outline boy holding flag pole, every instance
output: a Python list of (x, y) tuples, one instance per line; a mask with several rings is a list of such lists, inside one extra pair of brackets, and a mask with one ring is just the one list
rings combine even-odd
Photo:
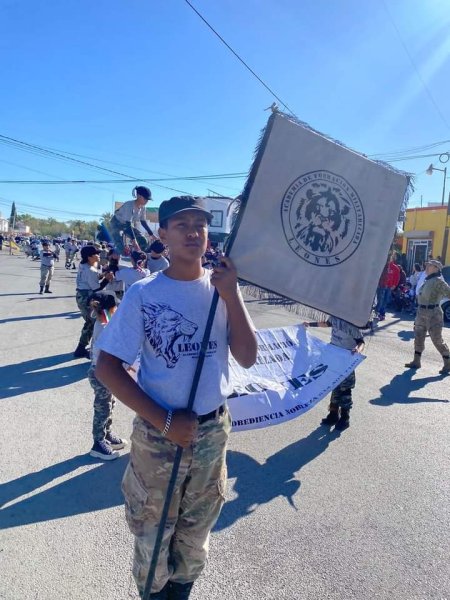
[[(133, 285), (127, 293), (113, 320), (97, 342), (101, 350), (95, 375), (113, 394), (136, 412), (129, 463), (123, 482), (127, 520), (135, 539), (134, 575), (141, 597), (162, 600), (182, 600), (188, 598), (194, 581), (202, 572), (207, 556), (209, 534), (217, 519), (224, 501), (226, 478), (225, 454), (230, 421), (225, 402), (228, 392), (228, 347), (241, 367), (249, 368), (256, 361), (257, 345), (253, 327), (238, 290), (236, 271), (230, 259), (224, 257), (212, 273), (202, 268), (201, 261), (206, 248), (208, 227), (212, 217), (201, 198), (174, 197), (160, 205), (160, 239), (170, 248), (171, 260), (169, 268)], [(137, 385), (121, 367), (122, 362), (133, 363), (140, 351), (141, 361)], [(167, 526), (157, 533), (160, 521)], [(152, 562), (151, 577), (147, 578), (151, 558)]]

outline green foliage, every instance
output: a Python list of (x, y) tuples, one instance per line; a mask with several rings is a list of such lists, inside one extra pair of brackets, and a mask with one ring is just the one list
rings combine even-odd
[(72, 235), (77, 238), (90, 240), (95, 239), (95, 235), (97, 231), (98, 221), (90, 221), (74, 220), (66, 222), (62, 222), (50, 217), (46, 219), (37, 218), (27, 214), (21, 214), (16, 216), (16, 220), (20, 221), (29, 226), (32, 233), (37, 234), (42, 236), (55, 237), (66, 234)]
[(17, 220), (17, 213), (16, 209), (15, 202), (12, 203), (10, 218), (9, 219), (9, 226), (12, 230), (13, 229)]

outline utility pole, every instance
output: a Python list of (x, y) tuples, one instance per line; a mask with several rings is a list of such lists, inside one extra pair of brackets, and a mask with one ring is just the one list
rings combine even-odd
[(446, 220), (443, 241), (442, 252), (441, 256), (444, 267), (446, 263), (448, 244), (450, 224), (450, 194), (449, 192), (447, 206)]

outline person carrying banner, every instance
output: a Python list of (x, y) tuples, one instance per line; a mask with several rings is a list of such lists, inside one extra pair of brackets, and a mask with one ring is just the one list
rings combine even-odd
[(135, 199), (124, 203), (121, 207), (116, 210), (110, 222), (109, 231), (117, 252), (123, 255), (124, 249), (122, 234), (133, 240), (134, 250), (144, 250), (148, 242), (138, 229), (134, 225), (139, 222), (149, 235), (153, 237), (152, 231), (148, 225), (146, 219), (146, 210), (145, 205), (151, 198), (151, 193), (150, 189), (144, 186), (138, 186), (133, 189), (133, 195)]
[[(350, 424), (350, 411), (352, 407), (352, 390), (355, 386), (356, 381), (354, 370), (350, 375), (343, 380), (333, 391), (331, 396), (328, 415), (322, 419), (322, 424), (327, 425), (335, 425), (335, 429), (342, 431), (348, 428)], [(362, 353), (365, 346), (364, 337), (362, 331), (354, 325), (336, 317), (331, 316), (328, 320), (310, 323), (304, 322), (304, 327), (331, 327), (331, 344), (345, 349), (355, 353)]]
[(443, 312), (439, 302), (445, 297), (450, 296), (450, 286), (446, 283), (442, 277), (442, 263), (437, 260), (428, 260), (425, 271), (426, 275), (424, 282), (418, 293), (417, 300), (418, 307), (415, 320), (414, 327), (415, 338), (414, 339), (414, 357), (412, 361), (405, 364), (406, 367), (416, 369), (421, 367), (421, 356), (425, 346), (425, 338), (428, 333), (434, 345), (441, 355), (444, 363), (440, 373), (445, 374), (450, 373), (450, 353), (448, 345), (444, 341), (442, 336), (443, 322)]
[[(142, 598), (177, 446), (184, 448), (169, 512), (150, 597), (156, 600), (182, 600), (188, 598), (194, 582), (203, 570), (207, 556), (209, 534), (217, 519), (224, 501), (226, 478), (225, 451), (231, 424), (225, 401), (229, 392), (228, 349), (241, 366), (248, 368), (255, 363), (257, 351), (256, 335), (238, 289), (236, 269), (228, 257), (212, 272), (202, 268), (201, 260), (206, 248), (209, 223), (212, 217), (202, 199), (185, 196), (163, 202), (159, 208), (161, 241), (169, 246), (171, 262), (168, 268), (134, 284), (126, 294), (115, 316), (98, 341), (100, 352), (95, 375), (114, 395), (137, 413), (134, 423), (130, 459), (123, 481), (127, 521), (135, 539), (133, 574)], [(215, 287), (220, 296), (208, 344), (204, 366), (198, 385), (193, 413), (185, 410)], [(122, 369), (122, 361), (132, 365), (139, 353), (141, 359), (137, 385)]]

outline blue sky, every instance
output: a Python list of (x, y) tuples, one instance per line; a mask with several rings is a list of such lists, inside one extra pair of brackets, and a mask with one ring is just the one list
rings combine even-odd
[[(269, 115), (264, 110), (275, 99), (228, 51), (183, 0), (65, 0), (60, 3), (30, 0), (0, 0), (0, 65), (2, 76), (0, 99), (0, 134), (38, 145), (91, 157), (88, 161), (137, 177), (182, 176), (248, 171), (260, 131)], [(408, 149), (450, 139), (450, 13), (448, 0), (237, 0), (192, 0), (193, 4), (272, 89), (288, 104), (298, 117), (323, 132), (366, 154)], [(128, 200), (134, 183), (86, 185), (34, 185), (0, 184), (0, 210), (8, 217), (12, 199), (20, 212), (66, 219), (73, 213), (95, 215), (111, 210), (112, 200)], [(23, 152), (0, 143), (0, 179), (109, 179), (115, 177), (78, 165)], [(394, 163), (399, 168), (416, 173), (416, 191), (409, 206), (441, 200), (443, 173), (424, 174), (430, 162), (443, 168), (436, 157)], [(180, 181), (162, 184), (195, 194), (207, 194), (209, 189), (232, 197), (240, 192), (245, 179), (204, 182)], [(150, 184), (157, 205), (174, 193)], [(449, 142), (417, 154), (450, 152)]]

